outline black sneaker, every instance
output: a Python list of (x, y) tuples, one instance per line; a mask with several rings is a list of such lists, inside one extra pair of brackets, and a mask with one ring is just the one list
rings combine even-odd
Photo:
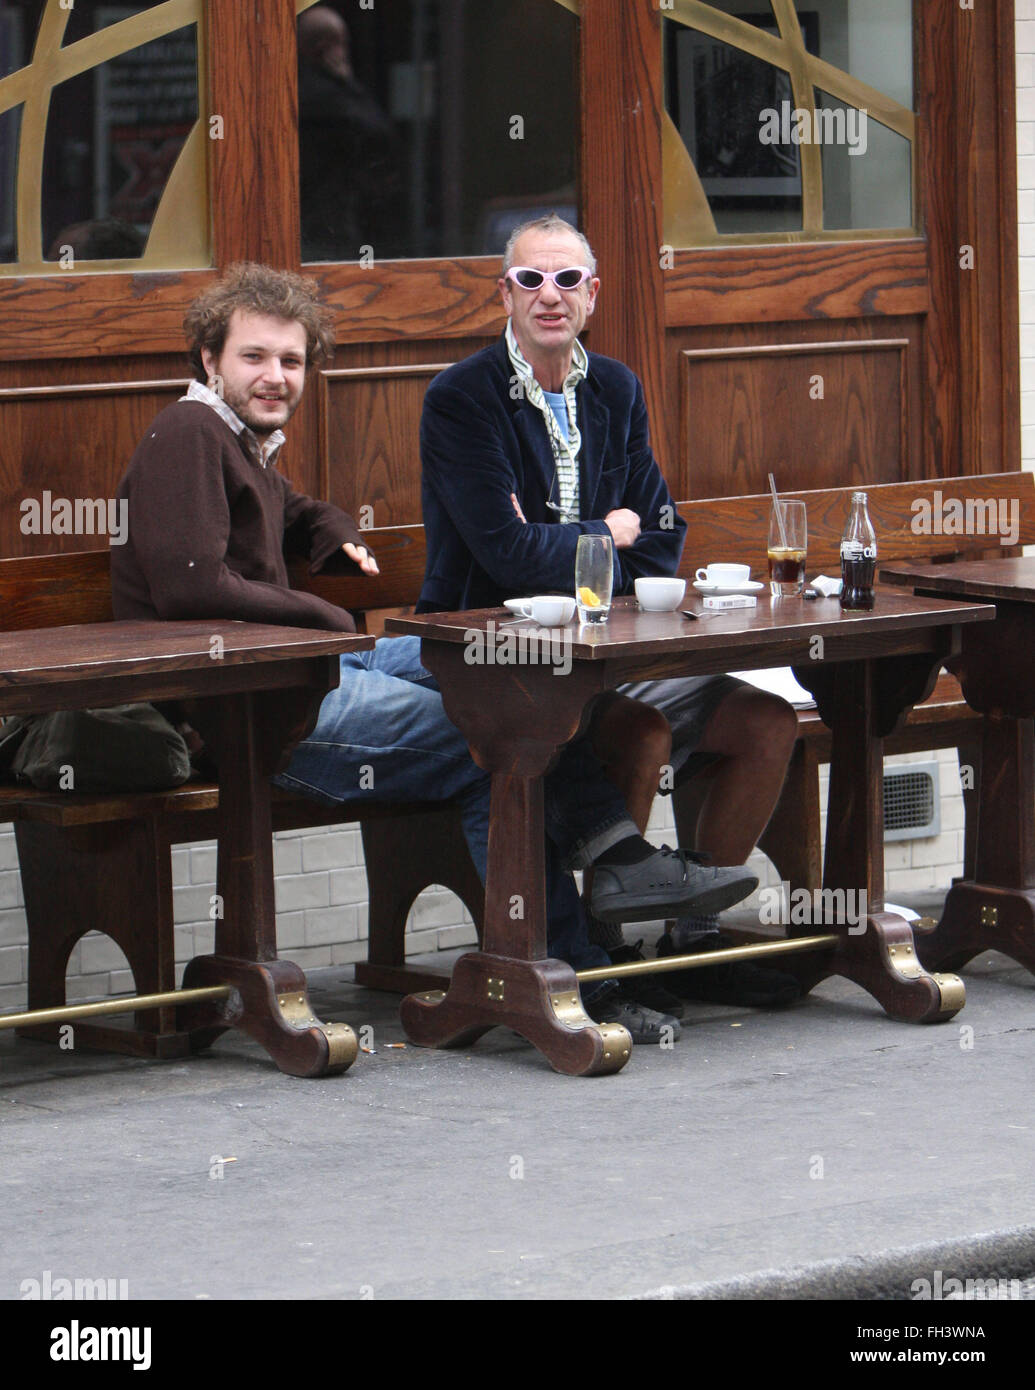
[[(769, 1009), (787, 1007), (801, 997), (801, 988), (797, 979), (783, 971), (744, 960), (665, 973), (663, 979), (684, 999)], [(666, 933), (658, 940), (657, 955), (661, 958), (687, 953), (676, 952), (670, 933)], [(701, 950), (720, 949), (738, 944), (728, 936), (721, 934), (701, 944)]]
[(601, 920), (611, 922), (636, 922), (671, 917), (719, 912), (748, 896), (759, 884), (756, 876), (743, 867), (714, 867), (705, 865), (706, 856), (684, 850), (672, 850), (664, 845), (646, 859), (632, 864), (599, 864), (595, 865), (589, 909)]
[(634, 1044), (656, 1044), (678, 1040), (681, 1035), (681, 1025), (675, 1017), (655, 1011), (625, 997), (620, 989), (609, 993), (598, 1002), (592, 1001), (584, 1005), (586, 1012), (595, 1023), (618, 1023), (628, 1030)]
[[(679, 997), (664, 987), (662, 975), (643, 974), (620, 977), (619, 983), (623, 998), (657, 1012), (677, 1018), (682, 1018), (685, 1004)], [(647, 960), (642, 950), (643, 939), (631, 946), (627, 944), (607, 952), (614, 965)]]

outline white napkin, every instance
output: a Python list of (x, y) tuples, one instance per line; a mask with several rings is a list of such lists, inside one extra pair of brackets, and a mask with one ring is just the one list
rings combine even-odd
[(810, 586), (824, 597), (840, 595), (842, 584), (841, 578), (833, 578), (821, 575), (812, 580)]
[(790, 667), (730, 672), (730, 674), (759, 688), (780, 696), (788, 702), (798, 708), (814, 707), (815, 703), (814, 696), (797, 682)]
[(883, 911), (900, 916), (908, 922), (912, 922), (920, 920), (920, 914), (909, 908), (891, 903), (885, 902)]

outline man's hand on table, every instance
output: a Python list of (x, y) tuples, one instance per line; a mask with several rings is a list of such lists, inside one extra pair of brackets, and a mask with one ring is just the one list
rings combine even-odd
[(373, 576), (379, 574), (379, 568), (374, 557), (365, 546), (355, 544), (347, 541), (341, 547), (344, 553), (359, 566), (363, 573)]
[(625, 548), (633, 545), (640, 535), (641, 529), (639, 516), (631, 510), (626, 508), (619, 508), (608, 513), (603, 519), (612, 534), (615, 546), (619, 548)]

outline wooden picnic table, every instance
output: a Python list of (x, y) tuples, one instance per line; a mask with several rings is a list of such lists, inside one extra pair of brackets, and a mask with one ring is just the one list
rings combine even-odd
[[(200, 1047), (231, 1026), (241, 1028), (261, 1042), (283, 1072), (313, 1076), (346, 1069), (356, 1057), (357, 1039), (347, 1024), (321, 1024), (309, 1005), (304, 974), (294, 963), (277, 958), (269, 778), (283, 765), (296, 742), (312, 727), (323, 696), (339, 682), (339, 653), (373, 646), (371, 637), (298, 628), (215, 620), (106, 622), (23, 630), (0, 635), (0, 715), (32, 714), (153, 700), (182, 702), (217, 763), (219, 772), (217, 899), (214, 954), (190, 960), (183, 979), (184, 990), (223, 988), (223, 996), (182, 1005), (182, 1023)], [(84, 892), (120, 892), (119, 883), (84, 885)], [(125, 911), (138, 912), (148, 904), (126, 903)]]
[(922, 594), (994, 603), (996, 621), (965, 630), (960, 650), (949, 663), (970, 706), (982, 715), (981, 760), (978, 785), (978, 826), (973, 876), (951, 886), (940, 921), (930, 932), (918, 933), (917, 944), (922, 960), (955, 969), (986, 949), (999, 949), (1035, 973), (1035, 736), (1035, 558), (1004, 558), (922, 566), (899, 564), (881, 570), (883, 579)]
[(701, 615), (696, 622), (675, 613), (643, 613), (631, 598), (618, 599), (606, 624), (559, 630), (560, 655), (571, 654), (570, 671), (548, 645), (534, 660), (535, 643), (526, 640), (522, 661), (520, 640), (504, 609), (388, 619), (386, 629), (422, 637), (422, 660), (439, 682), (447, 712), (467, 738), (476, 761), (493, 775), (483, 948), (458, 960), (448, 990), (411, 995), (402, 1004), (403, 1025), (413, 1041), (436, 1046), (468, 1045), (493, 1026), (506, 1026), (526, 1036), (562, 1073), (587, 1074), (618, 1071), (629, 1057), (628, 1034), (614, 1024), (594, 1025), (582, 1011), (575, 974), (567, 964), (546, 957), (542, 778), (563, 745), (575, 735), (593, 698), (627, 681), (788, 665), (816, 698), (819, 713), (832, 730), (832, 758), (823, 888), (867, 893), (866, 925), (823, 927), (838, 939), (798, 963), (807, 989), (830, 975), (841, 974), (867, 988), (892, 1017), (919, 1022), (951, 1017), (964, 1003), (963, 985), (955, 976), (933, 977), (917, 961), (911, 928), (901, 917), (883, 912), (882, 741), (909, 707), (927, 696), (944, 662), (959, 650), (961, 630), (992, 620), (992, 607), (879, 590), (873, 611), (843, 613), (837, 600), (759, 599), (756, 607), (707, 616), (696, 596), (683, 604)]

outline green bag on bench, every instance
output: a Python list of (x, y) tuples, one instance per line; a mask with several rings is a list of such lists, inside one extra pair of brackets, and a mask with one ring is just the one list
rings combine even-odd
[(102, 709), (57, 712), (9, 720), (3, 726), (0, 752), (13, 754), (2, 761), (19, 780), (27, 781), (40, 790), (69, 790), (94, 793), (103, 792), (165, 790), (181, 785), (191, 776), (191, 762), (185, 739), (153, 705), (137, 703)]

